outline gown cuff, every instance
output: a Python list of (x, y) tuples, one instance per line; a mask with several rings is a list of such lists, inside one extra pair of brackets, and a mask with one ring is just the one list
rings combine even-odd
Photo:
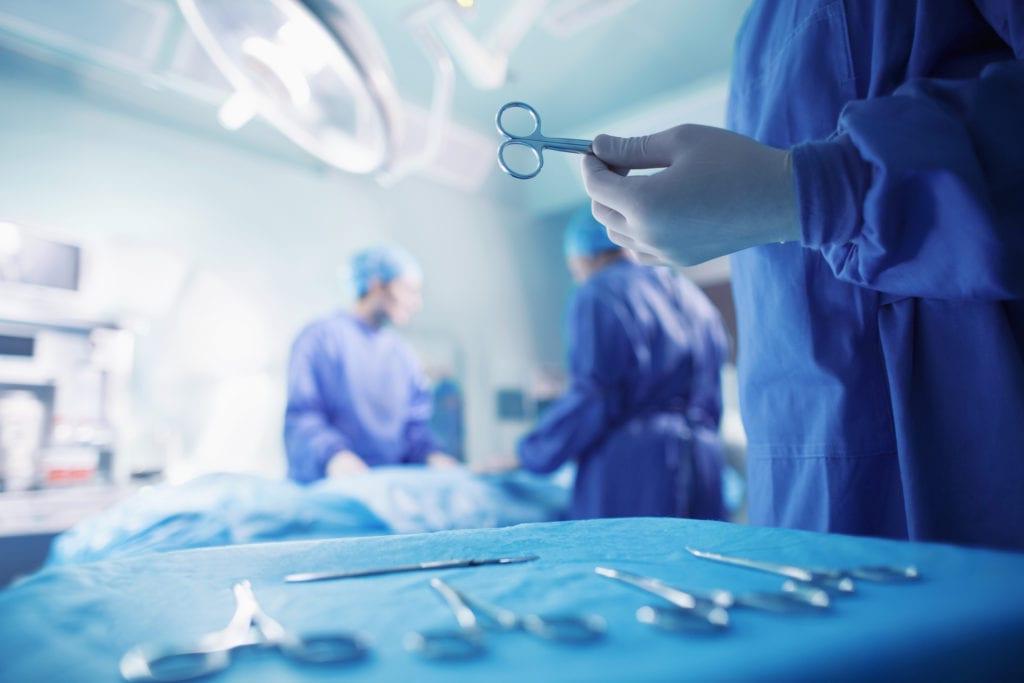
[(318, 453), (318, 470), (325, 474), (328, 463), (341, 451), (352, 450), (348, 440), (340, 436), (331, 439), (326, 443), (322, 445)]
[(848, 243), (858, 236), (863, 222), (862, 208), (871, 173), (870, 166), (863, 161), (847, 135), (840, 135), (828, 140), (803, 143), (792, 149), (793, 167), (801, 225), (801, 240), (804, 246), (812, 248)]

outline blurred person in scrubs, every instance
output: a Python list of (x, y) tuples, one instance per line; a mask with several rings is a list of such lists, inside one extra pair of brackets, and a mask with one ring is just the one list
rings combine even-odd
[(308, 325), (294, 342), (291, 353), (284, 433), (290, 478), (303, 484), (327, 477), (350, 475), (378, 465), (423, 464), (439, 467), (458, 465), (454, 459), (439, 451), (428, 427), (433, 403), (427, 380), (413, 351), (390, 326), (404, 326), (421, 309), (421, 270), (411, 255), (398, 248), (374, 247), (357, 253), (350, 264), (358, 299), (351, 310), (338, 313)]
[(721, 411), (720, 370), (727, 351), (727, 338), (716, 308), (692, 282), (668, 269), (638, 265), (610, 240), (587, 206), (573, 217), (564, 236), (567, 264), (578, 286), (570, 303), (568, 318), (568, 351), (571, 380), (570, 390), (549, 408), (534, 431), (522, 439), (517, 449), (521, 467), (539, 473), (551, 472), (567, 461), (575, 461), (577, 469), (571, 512), (574, 518), (641, 516), (680, 516), (718, 520), (725, 517), (721, 484), (723, 456), (718, 430)]
[[(583, 174), (594, 213), (615, 241), (651, 258), (690, 264), (732, 252), (733, 286), (739, 318), (741, 402), (748, 438), (750, 518), (756, 523), (835, 532), (1024, 548), (1024, 216), (1024, 4), (1018, 0), (895, 0), (775, 2), (759, 0), (750, 7), (736, 44), (727, 129), (685, 125), (641, 138), (597, 137)], [(651, 175), (619, 175), (640, 167), (664, 169)]]

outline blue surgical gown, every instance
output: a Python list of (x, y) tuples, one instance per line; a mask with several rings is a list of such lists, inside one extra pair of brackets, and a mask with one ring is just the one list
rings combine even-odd
[(729, 127), (774, 147), (792, 149), (803, 243), (763, 246), (734, 255), (731, 268), (739, 322), (741, 405), (748, 436), (750, 515), (752, 522), (825, 531), (1024, 548), (1024, 62), (1024, 3), (1019, 0), (775, 0), (754, 2), (737, 39), (728, 118)]
[(288, 383), (288, 396), (284, 432), (290, 479), (304, 483), (324, 478), (327, 463), (334, 454), (346, 450), (354, 452), (370, 466), (423, 462), (437, 448), (428, 426), (431, 415), (431, 396), (426, 378), (412, 349), (391, 329), (371, 327), (346, 312), (339, 313), (309, 325), (298, 336), (292, 347)]
[(566, 394), (550, 406), (535, 429), (520, 441), (517, 453), (524, 468), (541, 473), (552, 471), (571, 459), (578, 465), (570, 514), (575, 518), (638, 516), (681, 516), (710, 519), (724, 518), (721, 488), (722, 452), (717, 430), (721, 413), (720, 372), (728, 344), (717, 310), (694, 284), (664, 268), (649, 268), (622, 259), (603, 268), (575, 291), (568, 314), (568, 341), (571, 384)]

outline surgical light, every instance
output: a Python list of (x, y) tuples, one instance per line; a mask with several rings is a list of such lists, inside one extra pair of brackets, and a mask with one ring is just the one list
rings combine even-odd
[(8, 222), (0, 222), (0, 257), (9, 257), (18, 253), (22, 247), (22, 241), (21, 230), (18, 225)]
[(347, 0), (178, 0), (178, 5), (202, 48), (236, 91), (218, 111), (218, 120), (228, 130), (237, 130), (258, 114), (300, 146), (329, 165), (358, 174), (385, 170), (394, 159), (398, 129), (398, 101), (387, 60), (377, 35), (356, 4)]

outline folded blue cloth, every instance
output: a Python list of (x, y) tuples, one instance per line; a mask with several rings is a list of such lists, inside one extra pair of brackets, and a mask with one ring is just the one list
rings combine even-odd
[(61, 534), (54, 542), (48, 562), (52, 565), (88, 562), (109, 558), (185, 549), (280, 540), (295, 540), (499, 526), (562, 519), (569, 495), (566, 489), (541, 477), (520, 473), (481, 478), (463, 469), (438, 470), (409, 466), (377, 469), (341, 480), (326, 480), (310, 487), (238, 473), (205, 475), (182, 485), (163, 484), (144, 489), (129, 499)]

